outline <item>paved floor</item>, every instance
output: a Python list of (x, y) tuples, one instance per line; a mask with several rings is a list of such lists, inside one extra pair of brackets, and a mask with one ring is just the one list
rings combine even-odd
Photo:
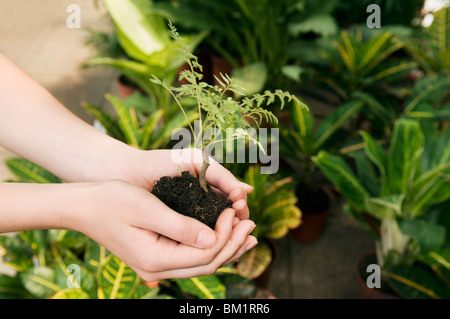
[[(85, 28), (107, 29), (111, 26), (104, 18), (102, 10), (95, 7), (96, 0), (0, 0), (0, 51), (14, 61), (47, 89), (69, 109), (81, 118), (90, 123), (91, 119), (80, 106), (80, 102), (86, 101), (100, 105), (105, 105), (104, 93), (116, 93), (114, 72), (104, 69), (81, 69), (80, 65), (89, 57), (92, 51), (84, 45), (86, 35)], [(341, 201), (336, 201), (323, 233), (317, 241), (307, 244), (298, 243), (288, 236), (276, 241), (279, 251), (279, 256), (269, 282), (269, 289), (278, 298), (359, 298), (355, 276), (355, 264), (358, 256), (373, 247), (373, 242), (367, 233), (357, 224), (349, 219), (341, 210)], [(81, 29), (71, 29), (67, 27), (66, 20), (69, 15), (66, 11), (68, 4), (79, 4), (81, 9)], [(5, 158), (14, 155), (0, 148), (0, 180), (6, 180), (10, 175), (3, 164)], [(0, 261), (0, 272), (9, 272), (7, 268), (2, 267)]]

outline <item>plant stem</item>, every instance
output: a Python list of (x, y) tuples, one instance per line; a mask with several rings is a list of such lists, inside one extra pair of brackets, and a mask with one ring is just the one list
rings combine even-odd
[(203, 153), (203, 160), (201, 168), (199, 175), (199, 178), (200, 186), (208, 193), (207, 185), (206, 180), (206, 172), (208, 168), (210, 165), (207, 153), (204, 148), (202, 151)]

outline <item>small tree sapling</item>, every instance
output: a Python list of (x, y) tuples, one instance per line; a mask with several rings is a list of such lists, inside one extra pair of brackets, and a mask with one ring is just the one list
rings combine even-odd
[[(185, 79), (185, 84), (175, 87), (169, 86), (166, 81), (160, 80), (155, 75), (151, 81), (161, 85), (169, 91), (185, 116), (186, 114), (183, 106), (180, 102), (180, 98), (192, 98), (196, 99), (200, 130), (196, 132), (190, 123), (189, 126), (194, 138), (194, 147), (202, 149), (203, 160), (199, 177), (199, 181), (202, 188), (208, 193), (206, 181), (206, 172), (210, 164), (209, 155), (213, 145), (232, 139), (248, 139), (250, 143), (255, 143), (264, 153), (264, 149), (257, 139), (249, 136), (247, 129), (253, 121), (258, 127), (264, 118), (268, 123), (278, 124), (278, 119), (272, 112), (261, 107), (263, 104), (268, 105), (274, 103), (276, 99), (280, 100), (282, 109), (286, 100), (289, 102), (294, 100), (305, 107), (296, 97), (288, 92), (278, 90), (274, 92), (266, 91), (262, 94), (255, 94), (249, 98), (244, 95), (245, 88), (235, 82), (226, 74), (214, 75), (218, 85), (212, 85), (202, 81), (203, 75), (203, 67), (199, 63), (198, 58), (193, 54), (175, 28), (169, 21), (169, 35), (178, 42), (185, 61), (188, 67), (180, 73), (180, 82)], [(204, 133), (209, 130), (213, 132), (219, 132), (219, 134), (213, 134), (208, 141), (203, 140)], [(232, 135), (224, 138), (217, 138), (229, 128), (234, 129)]]

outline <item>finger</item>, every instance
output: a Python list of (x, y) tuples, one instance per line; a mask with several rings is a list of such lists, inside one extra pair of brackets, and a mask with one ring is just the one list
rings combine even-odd
[[(219, 189), (225, 193), (229, 194), (234, 190), (232, 189), (240, 188), (244, 189), (245, 192), (249, 194), (253, 189), (253, 187), (244, 183), (239, 181), (231, 172), (219, 163), (211, 158), (210, 161), (210, 165), (206, 173), (206, 179), (209, 184)], [(195, 162), (195, 166), (197, 173), (200, 172), (201, 164)]]
[(198, 248), (209, 248), (214, 246), (216, 240), (214, 231), (206, 225), (193, 218), (185, 216), (169, 208), (152, 194), (147, 193), (148, 199), (142, 202), (139, 207), (138, 219), (134, 221), (133, 226), (140, 228), (148, 229), (165, 236), (175, 241)]
[(236, 253), (246, 241), (248, 235), (254, 228), (254, 222), (246, 220), (248, 221), (241, 221), (237, 227), (233, 231), (233, 233), (230, 239), (225, 246), (211, 263), (194, 267), (182, 269), (176, 269), (154, 273), (144, 274), (144, 279), (150, 281), (165, 279), (182, 278), (190, 278), (205, 275), (212, 274), (223, 264), (229, 259), (236, 254)]
[(167, 238), (162, 237), (158, 239), (157, 248), (149, 252), (149, 255), (152, 259), (148, 261), (149, 266), (149, 270), (158, 272), (168, 270), (186, 268), (190, 268), (211, 263), (211, 262), (224, 247), (228, 242), (233, 230), (232, 224), (235, 216), (233, 209), (227, 209), (220, 215), (215, 228), (216, 243), (212, 248), (206, 249), (200, 249), (190, 246), (176, 243)]
[(239, 201), (237, 200), (242, 199), (247, 200), (247, 193), (241, 188), (235, 188), (237, 189), (233, 189), (229, 194), (229, 195), (230, 196), (227, 198), (233, 202)]
[(223, 264), (220, 266), (222, 267), (235, 262), (245, 253), (255, 247), (258, 243), (256, 237), (249, 235), (251, 236), (248, 236), (245, 242), (237, 252)]
[(242, 220), (247, 219), (249, 219), (249, 208), (248, 208), (246, 200), (242, 199), (240, 199), (232, 204), (232, 208), (236, 211), (236, 216)]

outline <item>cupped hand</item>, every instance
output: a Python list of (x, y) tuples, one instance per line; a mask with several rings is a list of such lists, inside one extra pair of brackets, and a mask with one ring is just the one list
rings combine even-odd
[[(180, 171), (188, 171), (194, 176), (198, 176), (202, 165), (202, 155), (201, 151), (197, 149), (169, 150), (160, 150), (144, 151), (132, 149), (124, 155), (122, 162), (127, 164), (121, 165), (121, 172), (120, 179), (124, 180), (151, 191), (155, 182), (164, 176), (177, 176)], [(232, 208), (235, 210), (237, 219), (243, 220), (249, 218), (249, 212), (247, 204), (247, 196), (253, 189), (253, 187), (240, 181), (229, 171), (214, 159), (210, 158), (210, 165), (207, 171), (206, 176), (207, 183), (218, 193), (223, 197), (232, 200)]]
[(73, 216), (69, 220), (68, 226), (84, 233), (106, 248), (129, 266), (142, 278), (147, 281), (152, 281), (170, 278), (187, 278), (214, 273), (219, 268), (236, 260), (244, 253), (256, 245), (256, 238), (250, 234), (256, 225), (250, 220), (236, 220), (236, 214), (234, 209), (227, 209), (219, 217), (214, 230), (194, 219), (180, 214), (170, 209), (147, 190), (125, 182), (116, 180), (107, 182), (89, 183), (85, 187), (85, 205), (81, 207), (79, 213)]

